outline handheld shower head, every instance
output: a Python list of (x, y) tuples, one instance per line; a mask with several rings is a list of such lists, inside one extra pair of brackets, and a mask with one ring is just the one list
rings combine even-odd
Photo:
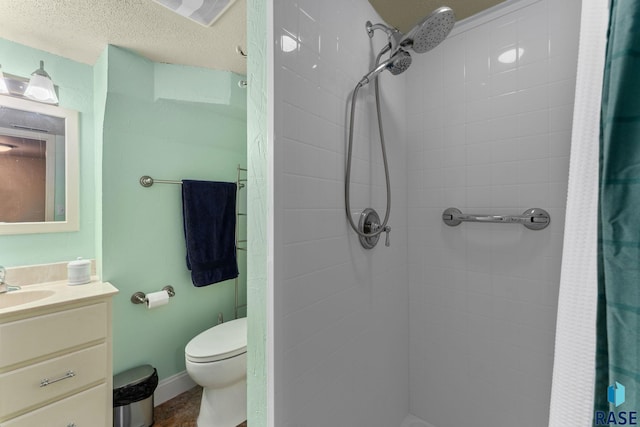
[(412, 62), (412, 58), (410, 54), (404, 50), (400, 49), (392, 56), (392, 62), (386, 67), (391, 73), (393, 75), (398, 75), (402, 73), (408, 69)]
[(455, 23), (455, 15), (451, 8), (445, 6), (437, 9), (427, 16), (421, 21), (402, 38), (398, 44), (402, 47), (410, 47), (417, 53), (424, 53), (434, 48), (447, 38)]
[(402, 49), (398, 49), (397, 52), (388, 59), (378, 65), (367, 74), (360, 80), (359, 85), (363, 86), (367, 84), (379, 74), (385, 70), (389, 70), (394, 75), (400, 74), (408, 69), (411, 64), (412, 59), (409, 53)]
[[(375, 67), (358, 82), (351, 95), (351, 101), (345, 183), (345, 210), (348, 222), (352, 228), (360, 237), (360, 242), (365, 248), (370, 249), (375, 246), (381, 233), (386, 232), (387, 236), (386, 246), (389, 246), (389, 236), (390, 228), (387, 224), (389, 219), (391, 207), (391, 189), (382, 122), (380, 99), (379, 82), (375, 80), (375, 92), (377, 116), (385, 176), (387, 200), (385, 217), (381, 224), (377, 225), (377, 228), (368, 226), (366, 221), (361, 220), (360, 226), (356, 226), (352, 217), (350, 201), (350, 187), (355, 114), (358, 91), (385, 70), (389, 70), (394, 75), (400, 74), (407, 70), (413, 61), (406, 49), (411, 48), (418, 53), (423, 53), (432, 49), (447, 37), (455, 22), (453, 11), (447, 7), (441, 7), (433, 12), (414, 27), (408, 34), (403, 36), (399, 31), (382, 24), (373, 25), (369, 20), (365, 25), (369, 37), (373, 37), (375, 30), (382, 30), (387, 34), (388, 42), (376, 57)], [(390, 52), (389, 59), (380, 62), (382, 55)], [(373, 209), (368, 209), (363, 212), (369, 218)], [(375, 222), (380, 222), (378, 218)]]

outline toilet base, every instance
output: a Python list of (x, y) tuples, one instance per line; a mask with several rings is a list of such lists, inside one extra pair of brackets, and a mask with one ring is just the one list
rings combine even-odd
[(197, 419), (197, 427), (236, 427), (247, 419), (246, 412), (247, 393), (246, 392), (246, 378), (224, 388), (210, 389), (205, 387), (203, 391), (199, 415)]

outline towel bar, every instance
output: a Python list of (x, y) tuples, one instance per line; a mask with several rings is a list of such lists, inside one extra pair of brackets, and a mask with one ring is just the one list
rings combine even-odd
[(540, 230), (546, 228), (550, 222), (550, 216), (545, 210), (538, 208), (532, 208), (527, 210), (521, 215), (492, 215), (470, 214), (463, 214), (458, 208), (447, 208), (442, 215), (443, 222), (450, 226), (456, 226), (463, 222), (478, 222), (501, 223), (518, 223), (523, 225), (527, 228), (533, 230)]
[[(236, 251), (243, 251), (247, 252), (247, 239), (241, 239), (240, 234), (240, 224), (239, 217), (247, 217), (247, 212), (240, 212), (240, 202), (239, 197), (236, 197), (236, 218), (235, 239)], [(238, 277), (236, 276), (234, 286), (234, 316), (237, 320), (239, 316), (239, 310), (247, 307), (246, 300), (244, 305), (240, 303), (240, 296), (239, 292), (240, 282)], [(248, 169), (241, 167), (239, 163), (237, 166), (237, 171), (236, 180), (238, 192), (246, 187), (247, 180), (247, 175)], [(245, 247), (240, 247), (239, 243), (243, 243)]]
[(151, 187), (154, 183), (173, 184), (177, 184), (182, 185), (182, 181), (168, 180), (162, 180), (154, 179), (151, 177), (146, 175), (141, 177), (139, 181), (142, 186), (145, 187)]
[[(182, 181), (170, 180), (163, 180), (155, 179), (147, 175), (146, 175), (139, 178), (139, 183), (144, 187), (151, 187), (154, 183), (167, 184), (175, 184), (182, 185)], [(249, 170), (238, 165), (237, 166), (237, 175), (236, 180), (237, 190), (245, 189), (247, 180), (246, 176), (241, 176), (241, 173), (245, 173)], [(239, 299), (239, 281), (237, 277), (235, 280), (235, 318), (238, 318), (238, 312), (240, 308), (246, 307), (246, 304), (240, 306)], [(236, 222), (235, 238), (236, 242), (236, 250), (241, 251), (247, 251), (247, 247), (239, 247), (238, 243), (247, 243), (247, 239), (239, 239), (239, 225), (237, 220)], [(132, 295), (131, 300), (134, 304), (141, 304), (145, 302), (145, 294), (141, 292), (137, 292)], [(247, 217), (247, 212), (239, 212), (239, 201), (236, 197), (236, 213), (237, 217)], [(171, 287), (171, 291), (167, 290), (170, 296), (176, 295)]]
[[(182, 181), (170, 180), (165, 180), (155, 179), (149, 176), (145, 175), (139, 179), (140, 184), (144, 187), (151, 187), (154, 183), (167, 184), (175, 184), (182, 185)], [(243, 182), (248, 181), (245, 179), (237, 179), (237, 185), (240, 190), (246, 186)]]

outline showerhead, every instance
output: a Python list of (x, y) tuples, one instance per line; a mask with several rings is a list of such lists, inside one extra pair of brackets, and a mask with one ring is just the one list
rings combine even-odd
[(437, 9), (427, 16), (405, 35), (394, 29), (382, 24), (373, 24), (367, 20), (366, 29), (369, 37), (373, 37), (374, 30), (383, 30), (387, 35), (389, 44), (383, 48), (378, 57), (377, 62), (382, 54), (391, 51), (389, 59), (379, 64), (359, 81), (359, 85), (364, 86), (380, 73), (387, 69), (394, 75), (400, 74), (407, 70), (412, 63), (412, 59), (406, 49), (411, 48), (417, 53), (424, 53), (432, 49), (445, 40), (455, 23), (455, 17), (452, 9), (445, 6)]
[(404, 47), (410, 47), (417, 53), (424, 53), (434, 48), (447, 38), (455, 23), (455, 15), (451, 8), (445, 6), (437, 9), (430, 14), (421, 21), (400, 40), (399, 46)]
[(360, 80), (359, 84), (363, 86), (369, 83), (372, 79), (385, 70), (389, 70), (394, 75), (400, 74), (408, 69), (412, 61), (410, 54), (404, 50), (400, 48), (388, 59), (378, 65)]
[(397, 75), (402, 73), (408, 69), (412, 62), (412, 59), (409, 53), (401, 49), (399, 49), (397, 53), (390, 59), (392, 59), (391, 63), (386, 67), (393, 75)]

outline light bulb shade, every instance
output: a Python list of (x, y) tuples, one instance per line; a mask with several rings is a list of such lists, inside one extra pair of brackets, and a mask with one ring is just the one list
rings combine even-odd
[(152, 0), (182, 16), (192, 20), (204, 26), (210, 26), (228, 9), (232, 6), (235, 0)]
[(34, 72), (32, 75), (27, 88), (24, 93), (25, 97), (41, 102), (53, 104), (58, 104), (58, 98), (53, 83), (50, 78)]
[(4, 78), (4, 75), (1, 69), (0, 70), (0, 94), (9, 94), (9, 91), (6, 82)]

